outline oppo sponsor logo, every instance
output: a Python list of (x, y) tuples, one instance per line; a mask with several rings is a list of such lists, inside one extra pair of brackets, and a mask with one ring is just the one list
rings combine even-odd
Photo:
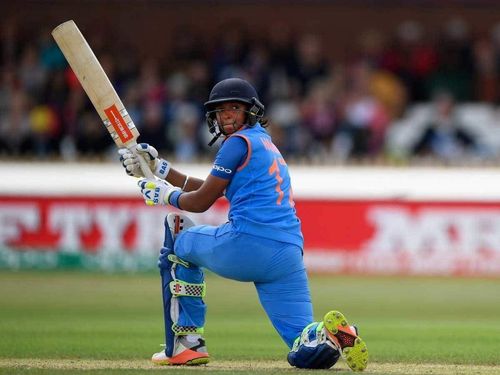
[(223, 172), (227, 174), (231, 174), (232, 172), (232, 170), (227, 168), (225, 168), (221, 166), (214, 164), (213, 167), (213, 169), (219, 171)]

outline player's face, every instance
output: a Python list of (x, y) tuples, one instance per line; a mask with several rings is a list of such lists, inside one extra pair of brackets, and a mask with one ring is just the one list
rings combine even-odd
[(220, 126), (223, 130), (224, 134), (228, 135), (233, 133), (240, 129), (245, 123), (247, 106), (245, 104), (238, 102), (227, 102), (219, 104), (216, 108), (217, 112), (217, 121)]

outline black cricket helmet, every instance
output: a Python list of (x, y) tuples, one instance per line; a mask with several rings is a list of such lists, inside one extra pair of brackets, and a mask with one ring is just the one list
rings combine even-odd
[(221, 81), (214, 86), (209, 96), (209, 100), (204, 103), (206, 111), (206, 118), (210, 133), (215, 137), (209, 143), (210, 147), (224, 132), (223, 127), (219, 126), (216, 117), (218, 110), (216, 109), (217, 105), (226, 102), (238, 102), (246, 104), (248, 109), (244, 112), (247, 114), (247, 125), (251, 127), (261, 120), (264, 115), (265, 107), (259, 100), (257, 92), (251, 84), (245, 80), (238, 78), (230, 78)]

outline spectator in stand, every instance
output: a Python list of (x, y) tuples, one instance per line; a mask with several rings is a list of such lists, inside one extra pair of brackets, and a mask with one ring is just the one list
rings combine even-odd
[(5, 19), (3, 23), (0, 24), (0, 66), (7, 68), (14, 67), (17, 63), (17, 59), (21, 52), (22, 47), (20, 41), (20, 24), (14, 17)]
[(171, 150), (171, 144), (168, 140), (167, 132), (168, 132), (164, 115), (164, 111), (160, 103), (152, 101), (145, 104), (143, 112), (142, 122), (140, 125), (140, 142), (148, 143), (155, 142), (155, 143), (159, 150), (163, 150), (163, 152), (167, 152)]
[(383, 141), (386, 129), (389, 124), (390, 119), (387, 111), (377, 98), (373, 95), (371, 83), (373, 76), (373, 70), (366, 64), (361, 63), (354, 66), (349, 70), (349, 83), (341, 105), (342, 118), (340, 123), (340, 127), (332, 144), (332, 151), (335, 158), (339, 160), (345, 160), (350, 157), (361, 158), (369, 156), (374, 157), (378, 155), (383, 149)]
[[(174, 156), (177, 161), (186, 163), (193, 162), (197, 159), (199, 151), (198, 136), (198, 132), (201, 126), (199, 109), (194, 105), (186, 102), (179, 105), (175, 112), (173, 120), (168, 127), (170, 140), (176, 140), (174, 144)], [(206, 130), (204, 126), (202, 130)]]
[(50, 29), (45, 29), (41, 32), (39, 40), (39, 44), (40, 62), (43, 68), (49, 71), (54, 71), (61, 70), (65, 68), (67, 64), (66, 60), (64, 56), (52, 37)]
[(70, 90), (68, 98), (64, 108), (63, 108), (61, 120), (62, 122), (60, 131), (62, 132), (61, 137), (60, 149), (59, 149), (61, 156), (64, 160), (75, 160), (77, 157), (76, 140), (78, 133), (79, 122), (84, 112), (88, 109), (87, 106), (88, 100), (85, 93), (82, 88), (79, 86)]
[(267, 47), (269, 51), (271, 68), (276, 68), (283, 69), (288, 74), (295, 64), (294, 43), (289, 25), (285, 23), (276, 23), (270, 28), (267, 40), (268, 44)]
[(425, 28), (419, 23), (412, 20), (401, 22), (397, 29), (392, 47), (386, 50), (381, 59), (380, 68), (393, 73), (404, 82), (410, 97), (411, 101), (421, 101), (429, 99), (425, 84), (428, 78), (436, 71), (438, 64), (437, 52), (435, 48), (426, 38)]
[[(12, 104), (15, 92), (20, 91), (16, 84), (16, 75), (14, 67), (6, 67), (0, 71), (0, 154), (8, 154), (12, 147), (12, 143), (11, 138), (17, 137), (17, 133), (21, 133), (23, 128), (21, 127), (15, 127), (11, 128)], [(27, 124), (24, 128), (28, 128)], [(17, 95), (23, 94), (21, 92)]]
[(372, 72), (370, 83), (370, 91), (374, 97), (380, 103), (391, 122), (401, 117), (406, 107), (408, 98), (406, 88), (399, 78), (390, 72), (381, 70), (376, 70)]
[[(391, 120), (399, 118), (403, 113), (407, 103), (408, 95), (404, 82), (394, 73), (384, 68), (382, 62), (387, 46), (387, 38), (383, 33), (377, 30), (371, 30), (361, 34), (355, 55), (351, 66), (365, 66), (372, 71), (369, 84), (371, 94), (381, 103)], [(423, 56), (421, 54), (417, 54), (416, 59)], [(423, 59), (422, 64), (427, 60)]]
[(309, 151), (313, 151), (316, 154), (327, 154), (329, 150), (331, 141), (337, 126), (338, 117), (335, 99), (332, 89), (328, 82), (320, 81), (316, 81), (311, 87), (301, 106), (301, 111), (302, 125), (308, 132), (311, 136), (312, 140), (312, 144)]
[(356, 44), (352, 46), (353, 50), (349, 52), (351, 57), (348, 60), (348, 65), (355, 64), (364, 63), (374, 68), (381, 69), (384, 55), (388, 48), (387, 35), (376, 29), (371, 29), (361, 33)]
[[(8, 90), (8, 98), (5, 98), (6, 102), (2, 104), (3, 109), (0, 113), (0, 153), (10, 156), (17, 156), (27, 151), (25, 146), (31, 136), (31, 132), (29, 114), (29, 100), (25, 92), (14, 86), (12, 90)], [(13, 78), (8, 73), (9, 77), (4, 77), (5, 81)]]
[(296, 64), (294, 65), (289, 73), (292, 77), (296, 78), (300, 84), (302, 95), (307, 95), (312, 85), (317, 81), (326, 78), (329, 72), (329, 66), (324, 55), (323, 45), (319, 37), (314, 34), (303, 34), (299, 39), (295, 48), (296, 54), (295, 60)]
[(90, 158), (95, 158), (105, 154), (114, 147), (114, 143), (106, 130), (103, 126), (99, 117), (95, 115), (95, 110), (89, 110), (84, 111), (78, 121), (78, 130), (76, 138), (76, 148), (80, 155)]
[(161, 78), (161, 71), (158, 61), (153, 59), (150, 59), (141, 65), (140, 70), (140, 74), (138, 78), (139, 84), (140, 94), (143, 99), (145, 105), (156, 104), (160, 104), (164, 102), (166, 97), (166, 90)]
[(28, 150), (40, 159), (50, 156), (54, 156), (59, 151), (60, 135), (60, 118), (53, 108), (43, 104), (34, 106), (29, 112), (29, 118), (31, 131), (29, 136), (23, 146), (24, 150)]
[(141, 93), (140, 85), (138, 81), (134, 81), (128, 83), (125, 88), (122, 97), (123, 102), (130, 116), (136, 124), (142, 124), (143, 120), (143, 97)]
[(492, 103), (497, 103), (500, 99), (500, 92), (498, 88), (500, 69), (500, 22), (492, 27), (491, 35), (481, 35), (474, 41), (473, 48), (474, 58), (475, 88), (476, 100)]
[(455, 102), (452, 95), (448, 92), (443, 91), (436, 93), (433, 102), (434, 109), (432, 114), (424, 128), (422, 133), (413, 146), (413, 155), (423, 157), (434, 157), (448, 162), (459, 161), (468, 156), (480, 156), (485, 154), (485, 150), (481, 146), (476, 136), (467, 130), (462, 126), (455, 110)]
[(188, 81), (187, 98), (188, 99), (199, 106), (201, 112), (202, 107), (202, 103), (204, 103), (205, 99), (208, 95), (210, 90), (210, 73), (208, 65), (204, 61), (200, 60), (192, 60), (188, 65), (186, 73), (186, 77)]
[(298, 78), (292, 74), (296, 70), (297, 62), (297, 57), (295, 52), (294, 41), (292, 37), (292, 33), (287, 24), (275, 24), (275, 27), (271, 28), (267, 41), (267, 47), (269, 51), (268, 82), (267, 89), (262, 96), (264, 101), (271, 104), (274, 100), (281, 101), (298, 95), (302, 92), (302, 88)]
[(270, 131), (275, 144), (285, 156), (300, 156), (306, 153), (309, 140), (309, 133), (301, 126), (300, 107), (298, 97), (279, 100), (274, 101), (269, 108), (268, 113), (273, 126)]
[(491, 39), (485, 37), (481, 37), (475, 40), (473, 47), (474, 69), (475, 98), (483, 102), (495, 103), (499, 97), (498, 92), (498, 78), (497, 61), (498, 57)]
[[(164, 106), (165, 122), (165, 132), (167, 139), (168, 148), (165, 150), (166, 152), (174, 150), (173, 144), (177, 141), (175, 137), (178, 132), (175, 127), (181, 117), (180, 113), (184, 111), (184, 109), (192, 105), (188, 97), (190, 86), (191, 88), (191, 80), (184, 72), (178, 71), (168, 77), (166, 84), (168, 100), (166, 101)], [(189, 134), (196, 137), (198, 132), (187, 132), (185, 135)], [(174, 126), (174, 130), (170, 128)], [(196, 140), (193, 141), (195, 144)]]
[(69, 96), (69, 88), (67, 80), (67, 74), (65, 70), (57, 70), (50, 72), (45, 83), (44, 91), (42, 96), (43, 100), (43, 104), (51, 106), (56, 112), (60, 117), (65, 106)]
[(46, 79), (47, 71), (39, 62), (39, 58), (38, 51), (35, 45), (28, 44), (25, 48), (22, 53), (20, 64), (18, 68), (20, 85), (25, 89), (27, 94), (38, 100), (36, 101), (42, 100), (42, 92)]
[(251, 43), (242, 65), (245, 72), (246, 79), (252, 82), (259, 92), (267, 92), (270, 72), (270, 55), (268, 50), (264, 44), (259, 42)]
[(474, 96), (473, 83), (473, 56), (467, 24), (461, 18), (453, 18), (444, 23), (441, 39), (439, 43), (439, 67), (427, 81), (427, 92), (431, 94), (439, 90), (445, 89), (450, 92), (454, 99), (460, 102), (472, 100)]

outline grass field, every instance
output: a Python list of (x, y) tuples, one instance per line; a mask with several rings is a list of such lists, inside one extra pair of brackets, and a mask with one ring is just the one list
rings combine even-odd
[[(287, 349), (269, 323), (259, 304), (252, 285), (234, 282), (209, 275), (206, 301), (208, 305), (206, 339), (213, 360), (209, 365), (198, 368), (158, 368), (151, 365), (149, 359), (163, 341), (163, 328), (158, 276), (154, 274), (116, 275), (57, 272), (0, 272), (0, 374), (147, 374), (168, 371), (173, 374), (208, 372), (212, 374), (243, 374), (260, 372), (270, 374), (296, 373), (305, 371), (290, 368), (286, 362)], [(316, 319), (320, 318), (326, 311), (335, 308), (345, 313), (350, 322), (358, 324), (370, 351), (370, 363), (365, 373), (434, 374), (500, 374), (500, 280), (428, 278), (365, 277), (336, 276), (332, 277), (312, 277), (311, 284)], [(340, 362), (328, 373), (342, 374), (348, 368)]]

